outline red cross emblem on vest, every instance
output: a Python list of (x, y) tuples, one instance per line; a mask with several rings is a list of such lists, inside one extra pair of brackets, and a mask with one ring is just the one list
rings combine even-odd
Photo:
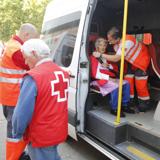
[(54, 72), (56, 79), (52, 81), (51, 82), (52, 93), (50, 94), (53, 96), (57, 95), (57, 100), (58, 102), (62, 102), (67, 100), (67, 94), (68, 90), (69, 80), (64, 77), (64, 73), (61, 71), (57, 71), (55, 72)]

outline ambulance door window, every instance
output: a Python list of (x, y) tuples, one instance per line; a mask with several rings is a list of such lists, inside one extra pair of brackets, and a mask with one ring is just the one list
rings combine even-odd
[(74, 35), (70, 34), (66, 34), (62, 37), (64, 38), (62, 39), (60, 44), (59, 45), (58, 49), (55, 51), (54, 62), (55, 62), (59, 65), (63, 67), (69, 67), (71, 63), (74, 50), (75, 40), (76, 42), (76, 37)]
[(47, 25), (44, 27), (46, 30), (43, 34), (43, 38), (44, 40), (49, 46), (51, 50), (51, 58), (52, 58), (54, 62), (63, 67), (69, 67), (72, 61), (72, 57), (76, 40), (78, 30), (80, 21), (81, 13), (82, 12), (78, 11), (68, 15), (52, 20), (45, 24)]
[(74, 48), (66, 45), (64, 45), (62, 49), (62, 53), (63, 53), (62, 57), (62, 61), (61, 59), (63, 65), (66, 67), (68, 67), (70, 64), (72, 59), (73, 51)]

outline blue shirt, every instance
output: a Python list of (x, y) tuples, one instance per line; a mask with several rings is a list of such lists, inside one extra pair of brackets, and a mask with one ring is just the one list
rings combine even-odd
[(35, 102), (37, 94), (37, 87), (35, 82), (32, 78), (31, 76), (27, 75), (28, 76), (24, 77), (23, 81), (22, 81), (20, 93), (17, 104), (13, 114), (12, 121), (12, 133), (14, 138), (18, 139), (22, 138), (25, 131), (32, 118), (35, 104)]

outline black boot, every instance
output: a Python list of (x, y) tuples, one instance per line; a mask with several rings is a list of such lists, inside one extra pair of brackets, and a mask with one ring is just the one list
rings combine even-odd
[(19, 159), (20, 160), (31, 160), (31, 159), (27, 153), (25, 152), (24, 151)]
[(122, 106), (122, 111), (127, 113), (134, 114), (135, 112), (136, 111), (128, 106)]
[(131, 98), (129, 103), (128, 104), (129, 107), (131, 108), (135, 108), (137, 104), (137, 103), (136, 99), (132, 98)]
[(145, 111), (149, 110), (150, 106), (149, 107), (150, 103), (150, 100), (143, 100), (139, 99), (138, 110), (141, 112), (147, 112)]
[[(117, 110), (111, 109), (110, 113), (113, 115), (117, 116)], [(121, 111), (120, 117), (125, 117), (125, 115), (123, 111)]]

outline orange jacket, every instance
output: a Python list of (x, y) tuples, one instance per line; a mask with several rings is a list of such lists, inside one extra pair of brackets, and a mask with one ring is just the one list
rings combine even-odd
[(134, 44), (132, 48), (126, 53), (125, 60), (132, 64), (134, 66), (144, 71), (146, 71), (148, 67), (150, 62), (150, 58), (149, 53), (147, 47), (143, 44), (139, 42), (138, 43), (135, 37), (131, 35), (127, 35), (126, 38), (126, 40), (132, 41)]
[(4, 53), (1, 59), (0, 66), (0, 103), (3, 105), (12, 106), (16, 106), (17, 101), (20, 90), (20, 82), (24, 73), (25, 73), (25, 70), (22, 69), (14, 64), (12, 57), (15, 52), (20, 49), (21, 45), (21, 43), (16, 40), (13, 37), (12, 39), (8, 41), (5, 48)]

